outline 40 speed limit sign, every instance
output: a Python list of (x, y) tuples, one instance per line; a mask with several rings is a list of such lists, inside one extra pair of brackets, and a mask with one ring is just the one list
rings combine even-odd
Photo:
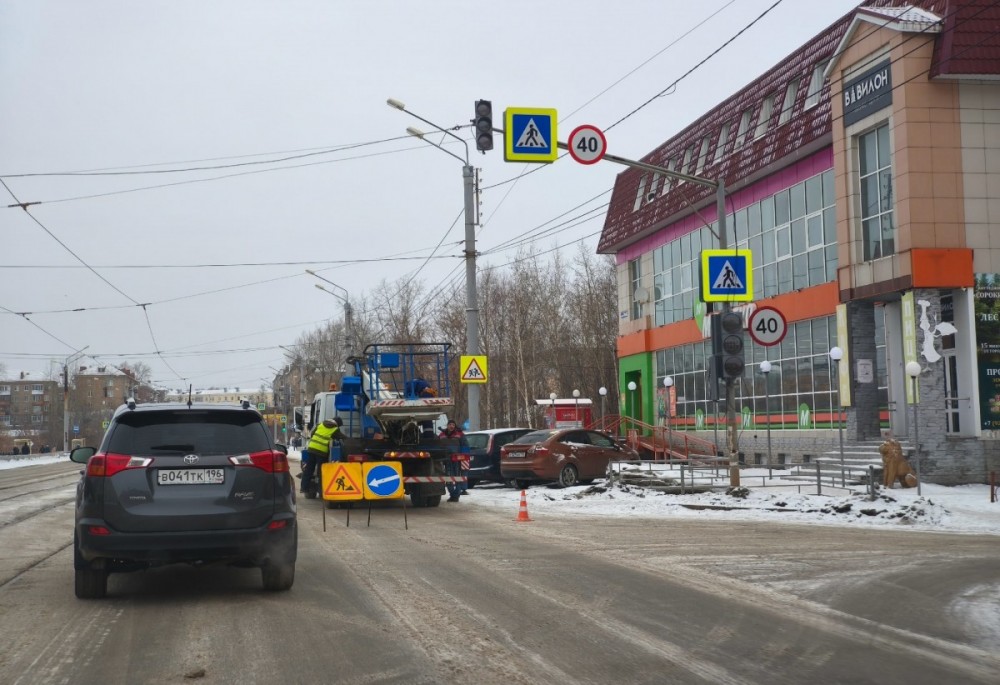
[(569, 137), (567, 147), (572, 158), (582, 164), (593, 164), (600, 161), (605, 155), (607, 148), (606, 138), (601, 130), (592, 125), (581, 125), (573, 130)]
[(787, 333), (787, 323), (782, 313), (778, 310), (769, 306), (763, 306), (756, 309), (751, 315), (748, 321), (748, 332), (754, 341), (763, 346), (772, 346), (780, 343)]

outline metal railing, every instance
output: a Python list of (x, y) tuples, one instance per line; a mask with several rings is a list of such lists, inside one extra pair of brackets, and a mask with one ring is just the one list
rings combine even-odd
[(720, 454), (715, 442), (691, 435), (686, 431), (680, 431), (646, 423), (629, 416), (617, 415), (608, 415), (595, 421), (588, 427), (617, 435), (625, 440), (628, 445), (640, 453), (643, 449), (652, 454), (654, 461), (695, 460), (702, 461), (715, 458)]

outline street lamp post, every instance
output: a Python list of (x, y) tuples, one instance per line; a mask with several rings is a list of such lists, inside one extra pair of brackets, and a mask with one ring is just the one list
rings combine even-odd
[[(407, 132), (463, 162), (464, 213), (465, 218), (466, 298), (466, 322), (467, 354), (471, 356), (479, 355), (479, 331), (476, 272), (475, 225), (475, 171), (469, 161), (469, 151), (467, 142), (453, 133), (407, 109), (403, 102), (390, 98), (386, 100), (389, 106), (404, 112), (448, 135), (460, 141), (465, 147), (465, 160), (457, 155), (425, 137), (423, 132), (413, 127), (408, 127)], [(469, 383), (467, 387), (468, 399), (468, 419), (471, 432), (480, 429), (480, 409), (479, 405), (480, 389), (479, 384)]]
[(771, 428), (771, 420), (769, 402), (769, 376), (772, 366), (768, 360), (765, 360), (760, 363), (759, 368), (764, 377), (765, 397), (766, 430), (767, 438), (767, 463), (770, 477), (773, 478), (772, 465)]
[(921, 450), (919, 440), (918, 406), (919, 376), (921, 372), (921, 368), (919, 363), (915, 361), (906, 362), (905, 368), (905, 372), (911, 379), (912, 385), (913, 413), (915, 452), (914, 457), (917, 482), (917, 494), (921, 495), (921, 483), (920, 472)]
[(608, 392), (607, 387), (601, 386), (598, 391), (601, 398), (601, 412), (602, 428), (607, 428), (605, 418), (606, 420), (606, 397)]
[(297, 359), (299, 363), (299, 406), (304, 406), (306, 403), (306, 383), (304, 373), (304, 355), (297, 352), (288, 347), (279, 344), (279, 348), (280, 348), (288, 352), (293, 356), (293, 360)]
[(315, 271), (307, 269), (307, 273), (343, 291), (344, 295), (342, 296), (337, 293), (333, 292), (319, 284), (315, 284), (316, 288), (321, 290), (336, 297), (342, 301), (344, 305), (344, 328), (345, 326), (344, 341), (345, 359), (353, 356), (353, 308), (349, 301), (349, 294), (347, 290), (338, 284), (317, 274)]
[(571, 392), (574, 398), (575, 408), (575, 419), (576, 427), (582, 427), (581, 425), (579, 411), (579, 401), (580, 393), (579, 389), (575, 389)]
[(627, 386), (630, 392), (631, 405), (630, 408), (633, 421), (635, 420), (635, 392), (637, 388), (637, 384), (633, 381), (630, 381)]
[(557, 422), (556, 399), (558, 395), (556, 392), (550, 392), (549, 396), (551, 409), (550, 407), (551, 416), (552, 428), (556, 428)]
[(672, 456), (672, 434), (671, 429), (672, 399), (671, 395), (674, 382), (672, 376), (667, 375), (662, 382), (666, 390), (665, 411), (667, 432), (666, 430), (666, 439), (667, 457), (669, 460)]
[(838, 386), (837, 401), (839, 444), (842, 488), (846, 485), (844, 458), (843, 429), (843, 408), (841, 405), (840, 380), (840, 362), (843, 357), (843, 351), (840, 347), (834, 346), (829, 353), (830, 359), (834, 362), (837, 373), (837, 382)]
[(63, 451), (68, 453), (70, 444), (69, 437), (69, 399), (68, 376), (68, 370), (69, 364), (79, 359), (85, 349), (89, 349), (89, 344), (66, 358), (63, 368), (64, 395), (63, 400)]

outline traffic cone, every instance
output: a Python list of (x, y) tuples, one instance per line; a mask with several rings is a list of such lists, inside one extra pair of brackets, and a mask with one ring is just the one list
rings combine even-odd
[(518, 514), (515, 520), (518, 522), (528, 522), (532, 521), (528, 514), (526, 498), (526, 490), (522, 490)]

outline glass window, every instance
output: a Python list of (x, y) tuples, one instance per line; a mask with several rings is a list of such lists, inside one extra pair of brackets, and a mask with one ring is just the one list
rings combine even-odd
[(763, 101), (759, 115), (757, 124), (754, 135), (755, 140), (765, 136), (772, 115), (775, 99), (775, 95), (770, 95)]
[(826, 354), (829, 350), (829, 330), (828, 326), (831, 320), (830, 318), (820, 318), (812, 320), (812, 334), (814, 343), (811, 354)]
[(702, 245), (702, 231), (695, 230), (690, 234), (691, 244), (691, 250), (692, 258), (696, 260), (700, 260), (700, 255), (703, 248)]
[(761, 239), (761, 264), (766, 264), (774, 262), (776, 259), (775, 240), (775, 230), (770, 230), (762, 234)]
[(762, 257), (762, 252), (761, 248), (762, 242), (762, 237), (759, 235), (751, 237), (748, 241), (748, 248), (753, 256), (753, 259), (759, 264)]
[(750, 236), (755, 236), (760, 234), (761, 230), (760, 203), (755, 203), (746, 208), (748, 223), (748, 231)]
[(718, 164), (721, 160), (725, 152), (725, 147), (728, 142), (731, 124), (723, 124), (720, 130), (718, 142), (715, 152), (713, 163)]
[(837, 280), (837, 245), (827, 245), (825, 250), (826, 254), (826, 280), (831, 281)]
[(793, 270), (793, 289), (797, 290), (805, 288), (809, 286), (808, 277), (808, 259), (806, 254), (797, 254), (792, 258)]
[(806, 211), (809, 215), (819, 211), (824, 208), (823, 201), (822, 175), (819, 175), (809, 179), (805, 183), (806, 207)]
[(633, 320), (638, 319), (641, 315), (641, 304), (635, 297), (635, 292), (641, 285), (641, 263), (639, 258), (629, 261), (630, 289), (629, 297), (631, 305), (631, 317)]
[(778, 293), (785, 293), (789, 292), (793, 289), (792, 284), (792, 261), (787, 259), (777, 262), (778, 274)]
[(834, 206), (836, 201), (834, 186), (834, 175), (832, 170), (827, 170), (822, 174), (823, 196), (823, 207)]
[(706, 135), (702, 140), (696, 166), (694, 175), (699, 176), (701, 175), (707, 162), (710, 143), (709, 139)]
[(790, 189), (791, 211), (791, 219), (798, 219), (806, 215), (805, 188), (805, 183), (798, 183)]
[(774, 195), (775, 211), (775, 225), (778, 226), (788, 223), (790, 220), (789, 193), (786, 189)]
[(800, 218), (792, 221), (790, 225), (791, 244), (792, 254), (803, 254), (807, 248), (806, 221)]
[(893, 195), (891, 157), (889, 147), (889, 125), (885, 124), (858, 137), (858, 145), (861, 197), (861, 219), (863, 250), (863, 260), (868, 261), (895, 254), (895, 231), (892, 200)]
[(808, 255), (809, 285), (818, 285), (826, 282), (825, 253), (823, 249), (817, 249), (809, 252)]
[(748, 236), (748, 215), (746, 209), (742, 209), (735, 213), (735, 240), (737, 244), (746, 240)]
[(790, 229), (788, 225), (775, 230), (777, 257), (779, 259), (789, 256), (791, 253)]
[(772, 197), (768, 197), (760, 202), (761, 216), (761, 227), (762, 231), (767, 231), (775, 226), (775, 219), (774, 202)]
[(751, 109), (746, 109), (741, 114), (737, 133), (734, 145), (736, 150), (742, 147), (746, 139), (750, 125)]
[(679, 239), (680, 247), (680, 261), (683, 263), (690, 262), (692, 258), (691, 249), (691, 239), (690, 234), (685, 234)]
[(832, 206), (823, 211), (823, 237), (824, 243), (837, 243), (835, 210)]
[(777, 264), (771, 263), (763, 267), (763, 280), (762, 284), (764, 289), (764, 297), (772, 297), (778, 294), (777, 275)]
[(798, 80), (793, 80), (788, 83), (782, 105), (782, 109), (779, 118), (779, 126), (788, 122), (791, 118), (794, 105), (798, 90)]
[(820, 246), (824, 244), (823, 227), (823, 216), (820, 212), (811, 216), (806, 220), (807, 228), (807, 241), (810, 248)]
[(640, 179), (637, 189), (637, 193), (632, 211), (637, 211), (643, 204), (647, 182), (647, 175), (644, 174)]
[(810, 78), (804, 108), (807, 109), (812, 107), (819, 103), (824, 80), (823, 75), (824, 66), (822, 63), (816, 65), (813, 70)]

